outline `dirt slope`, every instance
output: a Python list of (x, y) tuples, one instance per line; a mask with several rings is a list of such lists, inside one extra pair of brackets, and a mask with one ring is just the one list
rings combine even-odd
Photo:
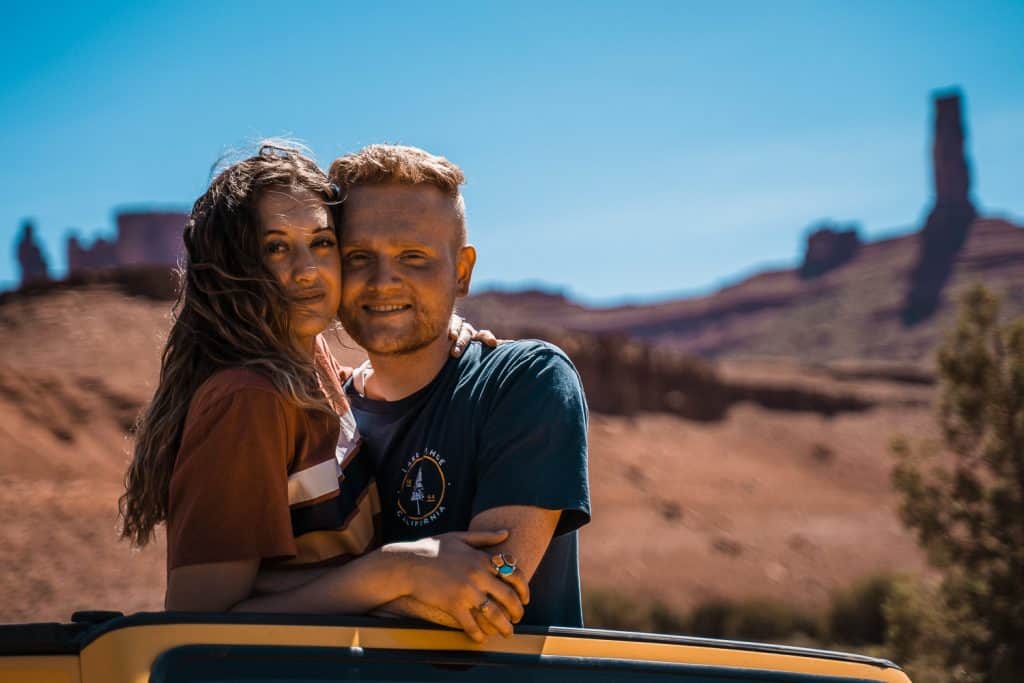
[[(921, 569), (921, 556), (893, 513), (894, 496), (888, 491), (886, 444), (891, 432), (928, 433), (931, 386), (874, 379), (844, 379), (833, 370), (811, 370), (792, 363), (730, 363), (715, 369), (724, 379), (782, 386), (802, 384), (869, 397), (874, 408), (827, 417), (813, 412), (776, 411), (744, 401), (731, 406), (722, 420), (695, 422), (667, 414), (593, 415), (591, 431), (594, 522), (583, 533), (584, 584), (659, 597), (680, 608), (712, 595), (784, 597), (812, 607), (822, 605), (829, 590), (862, 575), (889, 569)], [(163, 540), (141, 552), (132, 551), (115, 537), (116, 507), (129, 444), (124, 430), (153, 391), (161, 335), (167, 329), (169, 302), (128, 297), (115, 288), (96, 286), (8, 298), (0, 304), (0, 621), (66, 619), (75, 609), (104, 608), (131, 611), (160, 608), (164, 586)], [(360, 350), (335, 343), (340, 356), (351, 364), (361, 359)]]

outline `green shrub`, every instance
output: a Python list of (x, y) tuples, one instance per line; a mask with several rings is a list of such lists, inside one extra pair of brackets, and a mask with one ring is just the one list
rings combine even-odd
[(692, 612), (689, 625), (690, 631), (693, 635), (715, 638), (722, 638), (726, 636), (727, 625), (732, 614), (735, 610), (735, 605), (730, 601), (722, 599), (716, 599), (701, 604)]
[(591, 590), (584, 593), (583, 600), (584, 623), (587, 627), (631, 631), (651, 632), (655, 630), (651, 617), (650, 602), (631, 597), (621, 592), (601, 590)]
[(893, 590), (893, 577), (882, 575), (868, 578), (855, 583), (851, 588), (833, 594), (827, 614), (825, 631), (829, 640), (833, 643), (856, 646), (884, 643), (886, 636), (886, 617), (884, 613), (884, 605)]
[(735, 604), (735, 610), (726, 624), (726, 637), (762, 641), (780, 641), (799, 634), (815, 635), (818, 629), (814, 618), (786, 604), (772, 601), (752, 601)]
[(654, 602), (650, 610), (649, 617), (652, 632), (679, 635), (691, 633), (690, 621), (685, 614), (672, 609), (661, 602)]
[(944, 650), (948, 664), (957, 669), (959, 678), (994, 683), (1018, 683), (1024, 679), (1024, 521), (1024, 316), (1002, 326), (998, 300), (981, 286), (970, 289), (962, 299), (960, 318), (937, 353), (940, 385), (938, 423), (942, 436), (942, 448), (927, 444), (915, 449), (903, 438), (892, 444), (896, 462), (891, 481), (902, 499), (900, 509), (904, 523), (917, 532), (919, 542), (943, 577), (936, 601), (948, 609), (948, 645)]
[(689, 621), (689, 632), (694, 635), (717, 638), (768, 641), (787, 640), (798, 634), (817, 636), (816, 619), (808, 614), (783, 603), (760, 600), (740, 602), (717, 599), (702, 604), (695, 609)]
[(953, 679), (945, 660), (951, 644), (951, 631), (941, 594), (937, 588), (920, 579), (912, 577), (901, 577), (893, 580), (889, 593), (883, 606), (883, 613), (886, 624), (885, 656), (902, 665), (915, 683), (945, 683)]

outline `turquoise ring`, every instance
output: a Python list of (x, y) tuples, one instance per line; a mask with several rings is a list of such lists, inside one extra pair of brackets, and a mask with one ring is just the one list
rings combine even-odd
[(499, 553), (492, 556), (491, 561), (495, 571), (498, 576), (505, 577), (511, 576), (517, 569), (516, 559), (511, 554)]

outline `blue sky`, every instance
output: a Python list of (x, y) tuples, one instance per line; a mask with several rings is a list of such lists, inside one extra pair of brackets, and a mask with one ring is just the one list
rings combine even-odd
[(475, 285), (541, 283), (593, 302), (651, 299), (682, 292), (702, 292), (763, 266), (797, 263), (808, 227), (822, 219), (858, 223), (868, 238), (909, 229), (919, 222), (930, 198), (930, 97), (933, 90), (957, 85), (964, 91), (975, 196), (983, 211), (1024, 219), (1024, 2), (562, 2), (350, 3), (178, 2), (50, 4), (8, 9), (0, 33), (0, 146), (8, 155), (0, 184), (0, 286), (11, 286), (18, 276), (12, 242), (23, 219), (34, 219), (55, 272), (63, 271), (66, 234), (73, 227), (88, 236), (111, 234), (118, 206), (187, 207), (205, 189), (211, 166), (224, 152), (269, 136), (291, 135), (307, 143), (325, 166), (334, 156), (373, 142), (401, 142), (446, 155), (466, 170), (471, 239), (480, 251)]

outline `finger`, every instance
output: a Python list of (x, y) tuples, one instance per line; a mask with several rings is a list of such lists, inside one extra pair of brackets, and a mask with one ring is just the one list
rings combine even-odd
[(449, 338), (453, 339), (458, 339), (459, 336), (464, 324), (464, 320), (456, 314), (452, 314), (449, 325)]
[(472, 547), (476, 548), (492, 546), (503, 542), (508, 539), (509, 533), (507, 530), (495, 530), (493, 531), (469, 531), (452, 533), (452, 536)]
[(487, 636), (496, 635), (501, 631), (493, 624), (488, 616), (487, 612), (497, 612), (501, 609), (492, 605), (487, 610), (475, 609), (471, 610), (472, 613), (480, 630)]
[(516, 592), (523, 605), (528, 605), (530, 600), (530, 592), (528, 583), (518, 570), (509, 575), (501, 575), (501, 579), (511, 586)]
[(474, 327), (468, 323), (464, 323), (458, 333), (455, 345), (459, 347), (465, 348), (478, 334)]
[(502, 580), (492, 575), (491, 573), (486, 584), (478, 587), (486, 592), (490, 598), (500, 606), (509, 616), (513, 622), (517, 622), (521, 620), (524, 612), (523, 604), (520, 600), (517, 592)]
[(460, 608), (452, 615), (456, 620), (469, 638), (475, 642), (480, 643), (484, 641), (485, 637), (478, 624), (475, 618), (471, 613), (469, 608)]
[(498, 346), (498, 338), (489, 330), (479, 330), (472, 338), (473, 340), (481, 342), (492, 348)]
[(501, 607), (492, 604), (488, 610), (482, 614), (490, 629), (506, 638), (513, 635), (513, 625), (508, 614)]

